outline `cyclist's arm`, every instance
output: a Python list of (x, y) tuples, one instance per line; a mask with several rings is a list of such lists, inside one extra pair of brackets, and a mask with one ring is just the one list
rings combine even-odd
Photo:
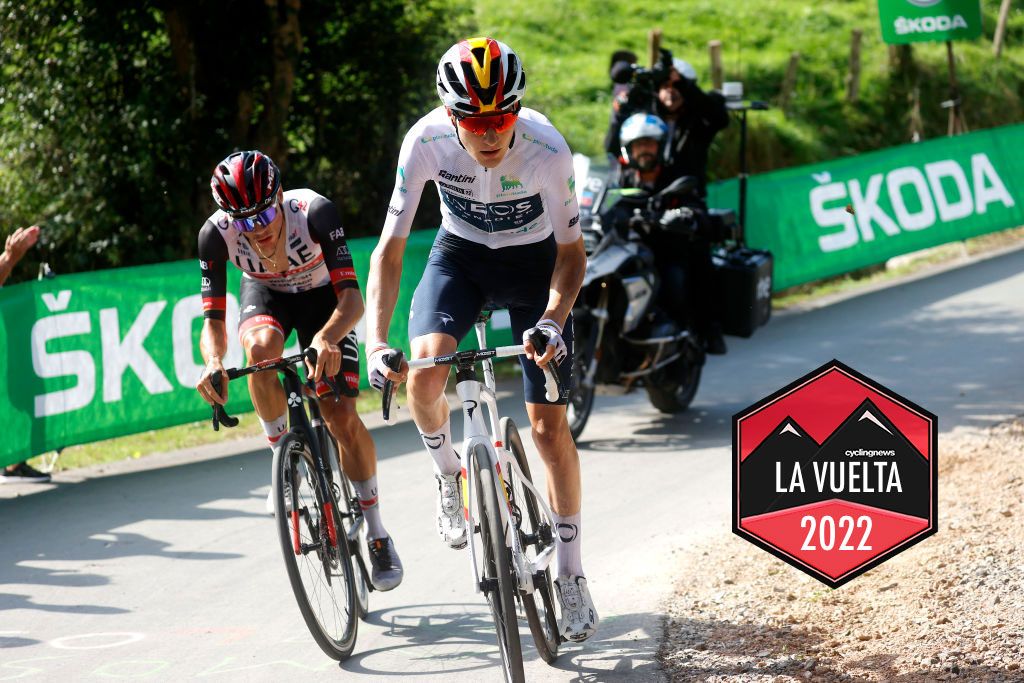
[(388, 334), (391, 320), (397, 300), (407, 239), (403, 237), (393, 236), (387, 237), (383, 235), (372, 253), (367, 285), (367, 352), (371, 354), (375, 347), (388, 347)]
[(579, 211), (575, 190), (574, 173), (571, 156), (566, 145), (550, 167), (549, 176), (545, 185), (544, 205), (550, 216), (558, 249), (550, 284), (549, 300), (544, 317), (553, 320), (563, 327), (575, 301), (585, 276), (586, 256), (579, 224)]
[(198, 242), (199, 262), (201, 274), (201, 290), (204, 314), (204, 322), (200, 337), (200, 352), (205, 363), (205, 367), (197, 383), (197, 390), (208, 403), (226, 403), (227, 385), (225, 381), (221, 395), (214, 391), (209, 378), (213, 372), (224, 370), (222, 360), (227, 352), (228, 341), (225, 322), (226, 300), (226, 263), (228, 256), (227, 246), (214, 223), (207, 221), (200, 232)]
[(328, 340), (339, 340), (353, 330), (365, 311), (350, 250), (347, 244), (339, 213), (335, 204), (325, 197), (318, 197), (311, 203), (307, 216), (310, 234), (313, 240), (319, 244), (338, 300), (335, 310), (328, 321), (318, 334)]
[(429, 161), (420, 142), (418, 129), (415, 125), (406, 135), (401, 148), (397, 165), (396, 180), (380, 239), (372, 254), (367, 284), (367, 355), (372, 354), (375, 348), (387, 347), (390, 324), (398, 296), (405, 249), (413, 220), (426, 182), (432, 175), (428, 169)]

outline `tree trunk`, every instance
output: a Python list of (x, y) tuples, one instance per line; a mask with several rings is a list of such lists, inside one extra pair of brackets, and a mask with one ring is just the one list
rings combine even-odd
[(259, 148), (269, 154), (281, 166), (287, 161), (288, 149), (285, 133), (285, 126), (289, 113), (294, 87), (296, 65), (302, 48), (302, 39), (299, 21), (300, 0), (265, 0), (271, 25), (273, 67), (270, 89), (264, 100), (265, 105), (257, 132), (256, 140)]

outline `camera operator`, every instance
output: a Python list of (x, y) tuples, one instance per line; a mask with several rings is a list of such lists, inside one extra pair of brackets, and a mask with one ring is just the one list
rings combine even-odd
[[(658, 227), (640, 237), (651, 248), (662, 283), (659, 292), (659, 306), (684, 328), (690, 320), (709, 354), (720, 355), (727, 351), (715, 310), (720, 298), (713, 284), (713, 271), (711, 261), (711, 238), (703, 196), (703, 188), (696, 185), (688, 196), (668, 197)], [(664, 146), (670, 139), (670, 127), (656, 115), (638, 113), (626, 118), (621, 127), (621, 158), (627, 162), (622, 175), (622, 186), (645, 189), (653, 193), (665, 187), (676, 178), (664, 163)], [(612, 221), (617, 224), (628, 222), (628, 216), (620, 216)], [(681, 289), (685, 296), (678, 296)]]
[(680, 59), (673, 59), (670, 51), (662, 49), (659, 61), (652, 69), (647, 70), (625, 61), (618, 61), (611, 68), (612, 81), (620, 85), (628, 82), (629, 90), (619, 93), (611, 118), (604, 145), (609, 154), (618, 155), (621, 149), (620, 130), (624, 120), (636, 113), (654, 113), (667, 123), (669, 130), (669, 141), (663, 152), (662, 162), (664, 167), (657, 189), (661, 189), (677, 178), (688, 175), (698, 178), (701, 196), (705, 196), (706, 176), (709, 148), (716, 134), (728, 125), (729, 117), (724, 97), (717, 91), (704, 92), (697, 84), (695, 71), (691, 65)]

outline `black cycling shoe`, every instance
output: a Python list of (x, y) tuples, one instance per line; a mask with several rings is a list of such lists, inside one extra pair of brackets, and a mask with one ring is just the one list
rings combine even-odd
[(370, 579), (374, 589), (382, 592), (392, 590), (401, 583), (404, 573), (403, 567), (394, 547), (393, 540), (389, 536), (379, 539), (368, 540), (369, 557), (371, 566), (371, 575)]

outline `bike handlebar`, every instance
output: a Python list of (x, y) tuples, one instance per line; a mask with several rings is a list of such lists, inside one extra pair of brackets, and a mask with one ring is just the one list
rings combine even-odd
[[(306, 360), (315, 367), (318, 356), (317, 351), (313, 348), (308, 348), (298, 354), (261, 361), (243, 368), (233, 368), (225, 370), (223, 375), (219, 370), (210, 376), (212, 386), (219, 395), (223, 395), (222, 390), (225, 375), (228, 381), (259, 372), (285, 370)], [(221, 404), (215, 403), (212, 407), (212, 426), (215, 431), (219, 431), (220, 425), (230, 428), (238, 425), (239, 419), (229, 415)], [(327, 385), (336, 401), (340, 398), (341, 392), (337, 383), (334, 379), (324, 375), (323, 380)], [(315, 384), (308, 377), (305, 386), (310, 389), (315, 390)]]
[[(481, 361), (493, 358), (516, 356), (525, 354), (525, 345), (515, 345), (487, 349), (462, 351), (440, 356), (409, 360), (408, 365), (410, 370), (415, 369), (447, 365), (469, 366)], [(545, 395), (548, 401), (554, 403), (562, 395), (563, 387), (560, 377), (551, 363), (543, 367), (545, 378)], [(394, 387), (394, 382), (390, 379), (385, 381), (382, 391), (382, 415), (385, 423), (390, 424), (390, 412)], [(399, 350), (388, 358), (387, 365), (391, 370), (397, 372), (405, 359), (403, 351)], [(546, 348), (546, 339), (539, 333), (530, 338), (535, 349)]]

